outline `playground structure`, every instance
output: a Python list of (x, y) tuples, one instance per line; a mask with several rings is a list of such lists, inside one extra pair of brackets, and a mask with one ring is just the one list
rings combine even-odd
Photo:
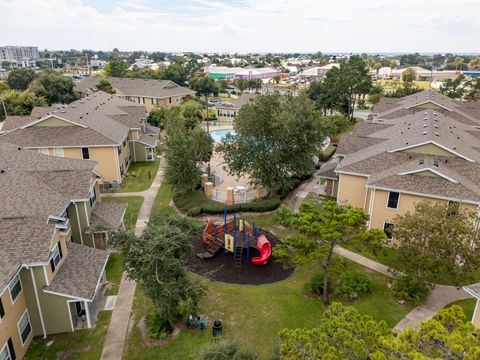
[[(246, 259), (256, 265), (262, 266), (266, 265), (271, 255), (271, 245), (264, 234), (260, 234), (259, 229), (255, 227), (254, 222), (250, 225), (244, 218), (238, 219), (235, 212), (233, 214), (233, 219), (228, 222), (227, 215), (227, 208), (228, 204), (226, 202), (224, 212), (224, 224), (216, 224), (209, 218), (202, 235), (202, 241), (206, 248), (203, 253), (196, 254), (199, 258), (206, 259), (213, 258), (222, 250), (233, 253), (234, 267), (240, 269), (244, 255), (244, 251), (246, 251)], [(258, 249), (260, 256), (251, 257), (251, 248)]]

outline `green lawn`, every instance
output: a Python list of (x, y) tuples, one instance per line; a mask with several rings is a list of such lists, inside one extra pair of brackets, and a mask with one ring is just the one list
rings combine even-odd
[[(121, 188), (121, 192), (138, 192), (147, 190), (150, 186), (158, 170), (160, 160), (156, 159), (158, 160), (151, 161), (132, 163), (127, 171), (129, 175), (125, 178)], [(134, 172), (137, 176), (132, 176)]]
[(159, 189), (156, 196), (151, 213), (151, 218), (157, 214), (164, 215), (174, 215), (175, 211), (171, 208), (169, 204), (172, 198), (172, 192), (170, 187), (166, 184), (162, 184)]
[(107, 202), (121, 202), (128, 203), (128, 207), (124, 216), (125, 227), (129, 230), (131, 230), (135, 227), (140, 209), (144, 201), (143, 197), (139, 196), (133, 197), (106, 197), (102, 198), (102, 201)]
[[(192, 275), (196, 279), (205, 283), (208, 288), (207, 295), (200, 301), (201, 312), (207, 315), (210, 320), (222, 319), (224, 327), (224, 337), (236, 340), (242, 349), (250, 349), (265, 357), (271, 355), (278, 343), (277, 332), (286, 327), (315, 327), (319, 322), (324, 309), (321, 299), (307, 297), (303, 292), (304, 285), (321, 269), (318, 265), (311, 265), (299, 269), (287, 280), (273, 284), (258, 286), (245, 286), (211, 282)], [(135, 326), (129, 339), (125, 358), (132, 359), (158, 358), (165, 359), (177, 359), (180, 353), (183, 359), (194, 359), (199, 347), (210, 341), (211, 325), (203, 333), (199, 329), (182, 331), (178, 338), (164, 346), (144, 345), (139, 331)], [(401, 305), (396, 301), (387, 285), (388, 278), (348, 261), (347, 268), (366, 272), (372, 281), (374, 289), (373, 293), (352, 303), (359, 311), (385, 321), (392, 327), (412, 309), (409, 305)], [(137, 290), (134, 306), (135, 317), (137, 321), (148, 312), (150, 302), (142, 296), (141, 290)]]
[(112, 312), (110, 311), (101, 311), (94, 328), (81, 330), (75, 332), (48, 336), (47, 342), (54, 341), (48, 348), (45, 341), (42, 337), (37, 337), (33, 339), (32, 343), (27, 352), (25, 359), (40, 360), (56, 360), (60, 359), (77, 360), (99, 360), (101, 354), (105, 337)]
[(117, 295), (120, 284), (123, 271), (123, 255), (120, 253), (114, 253), (110, 255), (110, 256), (105, 269), (107, 278), (109, 285), (105, 292), (105, 296), (112, 295)]

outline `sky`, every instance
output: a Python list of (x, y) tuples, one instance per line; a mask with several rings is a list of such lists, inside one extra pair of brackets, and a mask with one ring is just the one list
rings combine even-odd
[(28, 45), (50, 50), (73, 49), (110, 50), (116, 48), (127, 51), (138, 50), (151, 51), (240, 52), (354, 52), (382, 53), (393, 52), (434, 52), (473, 53), (480, 52), (478, 37), (480, 33), (480, 0), (252, 0), (11, 0), (0, 0), (0, 45)]

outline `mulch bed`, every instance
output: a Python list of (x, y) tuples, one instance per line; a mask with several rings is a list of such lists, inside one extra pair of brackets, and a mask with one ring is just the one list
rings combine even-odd
[[(185, 256), (183, 261), (187, 269), (192, 272), (209, 279), (209, 280), (235, 284), (254, 285), (268, 284), (283, 280), (293, 274), (294, 268), (285, 269), (282, 264), (278, 263), (272, 255), (265, 266), (257, 266), (246, 260), (246, 251), (243, 252), (244, 258), (240, 270), (234, 269), (233, 253), (224, 253), (223, 250), (214, 257), (210, 259), (202, 259), (194, 255), (204, 252), (206, 247), (201, 240), (203, 227), (195, 232), (190, 238), (192, 248), (192, 252), (190, 256)], [(273, 247), (280, 243), (279, 239), (269, 232), (259, 229), (259, 231), (265, 235)], [(258, 256), (258, 251), (254, 248), (250, 248), (250, 257)]]

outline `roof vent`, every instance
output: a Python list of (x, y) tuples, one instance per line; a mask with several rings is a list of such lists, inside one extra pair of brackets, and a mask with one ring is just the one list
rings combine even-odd
[(19, 151), (23, 148), (20, 147), (18, 147), (17, 150)]
[(433, 163), (434, 166), (438, 167), (439, 165), (438, 161), (436, 160), (434, 160)]
[(83, 119), (83, 116), (78, 117), (81, 119)]
[(445, 163), (448, 163), (448, 159), (445, 159)]
[(424, 115), (428, 115), (428, 113), (426, 112), (424, 112)]
[(429, 125), (426, 124), (424, 124), (423, 127), (425, 128)]
[(66, 111), (65, 110), (61, 110), (61, 113), (66, 113)]
[(428, 133), (429, 132), (425, 131), (424, 130), (423, 135), (427, 135)]
[(435, 132), (435, 136), (439, 137), (440, 136), (439, 133)]
[(5, 173), (5, 170), (1, 169), (0, 168), (0, 172), (1, 174)]
[(421, 165), (424, 164), (425, 160), (423, 159), (419, 159), (418, 163)]
[(72, 108), (76, 108), (76, 105), (71, 105)]

